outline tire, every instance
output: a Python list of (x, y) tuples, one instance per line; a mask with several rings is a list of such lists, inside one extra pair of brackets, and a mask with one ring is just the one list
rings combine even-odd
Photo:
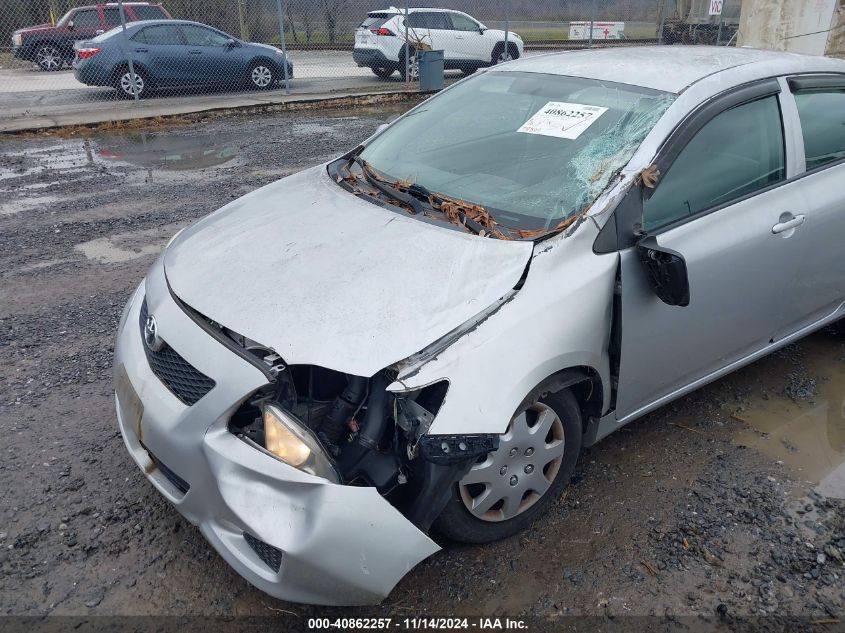
[[(408, 56), (410, 68), (410, 81), (416, 81), (419, 75), (416, 51), (413, 47), (409, 48)], [(405, 81), (409, 80), (405, 60), (405, 51), (404, 46), (399, 55), (399, 73), (402, 80)]]
[(386, 79), (390, 77), (393, 73), (395, 69), (392, 67), (372, 67), (371, 69), (374, 74), (378, 77), (382, 79)]
[[(507, 432), (500, 437), (500, 448), (480, 459), (453, 489), (451, 498), (433, 526), (436, 531), (451, 540), (466, 543), (485, 543), (512, 536), (531, 525), (559, 495), (572, 476), (581, 448), (582, 426), (580, 408), (571, 390), (566, 389), (533, 402), (525, 403), (511, 421)], [(547, 425), (550, 431), (542, 437), (532, 435), (539, 424)], [(547, 457), (552, 460), (541, 464)]]
[[(116, 71), (114, 79), (114, 87), (120, 97), (127, 99), (132, 99), (136, 96), (133, 94), (132, 85), (131, 74), (128, 66), (123, 66)], [(136, 67), (135, 70), (137, 95), (139, 99), (147, 97), (152, 91), (150, 80), (146, 72)]]
[(35, 54), (35, 62), (41, 71), (56, 71), (61, 69), (65, 62), (65, 58), (60, 49), (56, 46), (52, 44), (41, 44), (37, 46)]
[(277, 81), (277, 71), (273, 65), (263, 60), (257, 60), (250, 65), (248, 76), (249, 85), (254, 89), (263, 90), (271, 90)]
[(477, 65), (472, 64), (470, 65), (461, 65), (460, 71), (464, 76), (468, 76), (474, 74), (478, 69)]
[(504, 54), (505, 46), (504, 42), (500, 42), (495, 45), (491, 57), (491, 65), (494, 65), (519, 58), (519, 53), (518, 48), (515, 43), (511, 42), (508, 43), (507, 47), (508, 55)]

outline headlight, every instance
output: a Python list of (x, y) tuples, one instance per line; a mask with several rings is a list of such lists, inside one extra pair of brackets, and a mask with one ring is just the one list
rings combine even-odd
[(291, 466), (310, 474), (327, 479), (335, 483), (339, 482), (339, 478), (334, 468), (316, 439), (294, 419), (283, 410), (273, 404), (265, 404), (262, 409), (264, 428), (264, 438), (265, 448), (276, 457)]
[(22, 45), (22, 34), (18, 33), (14, 33), (16, 34), (13, 34), (13, 46), (17, 46), (18, 47)]

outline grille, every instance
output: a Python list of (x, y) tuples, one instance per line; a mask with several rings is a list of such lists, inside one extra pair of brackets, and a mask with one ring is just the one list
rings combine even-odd
[[(200, 372), (189, 363), (167, 344), (157, 351), (153, 351), (144, 343), (144, 350), (151, 369), (161, 382), (184, 404), (190, 406), (197, 402), (215, 386), (215, 381)], [(139, 321), (142, 340), (144, 335), (144, 329), (148, 314), (146, 298), (141, 307)]]
[(279, 572), (282, 562), (283, 552), (280, 550), (262, 541), (247, 533), (243, 533), (244, 538), (249, 545), (262, 561), (275, 572)]

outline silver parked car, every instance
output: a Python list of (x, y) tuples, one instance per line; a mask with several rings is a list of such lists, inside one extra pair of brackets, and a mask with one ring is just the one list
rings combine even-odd
[(567, 484), (581, 450), (649, 411), (845, 315), (845, 61), (736, 48), (666, 47), (571, 52), (523, 59), (484, 70), (424, 102), (337, 160), (280, 180), (240, 198), (176, 235), (131, 298), (120, 323), (115, 358), (117, 414), (128, 451), (158, 490), (204, 534), (218, 552), (253, 585), (282, 599), (325, 604), (377, 603), (416, 564), (439, 549), (428, 531), (471, 543), (511, 536), (536, 518)]

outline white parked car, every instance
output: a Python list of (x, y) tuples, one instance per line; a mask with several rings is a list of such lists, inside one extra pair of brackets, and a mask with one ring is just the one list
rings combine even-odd
[(845, 60), (727, 47), (641, 47), (569, 52), (519, 60), (479, 72), (422, 103), (343, 156), (253, 191), (185, 229), (173, 239), (131, 298), (121, 319), (115, 350), (117, 411), (122, 435), (134, 460), (163, 495), (200, 530), (227, 561), (252, 584), (281, 599), (346, 605), (380, 601), (413, 566), (439, 549), (428, 530), (469, 543), (505, 538), (528, 526), (561, 495), (582, 451), (632, 420), (845, 315)]
[(413, 62), (415, 52), (420, 42), (434, 50), (444, 50), (444, 69), (458, 69), (469, 74), (480, 68), (520, 57), (524, 49), (523, 41), (516, 33), (508, 32), (506, 41), (506, 31), (489, 29), (470, 16), (459, 11), (435, 8), (411, 8), (406, 20), (404, 9), (392, 8), (371, 12), (356, 30), (353, 59), (360, 67), (370, 67), (377, 76), (387, 78), (397, 69), (404, 79), (406, 73), (405, 62), (406, 58), (405, 45), (407, 31), (409, 65), (411, 74), (415, 73)]

